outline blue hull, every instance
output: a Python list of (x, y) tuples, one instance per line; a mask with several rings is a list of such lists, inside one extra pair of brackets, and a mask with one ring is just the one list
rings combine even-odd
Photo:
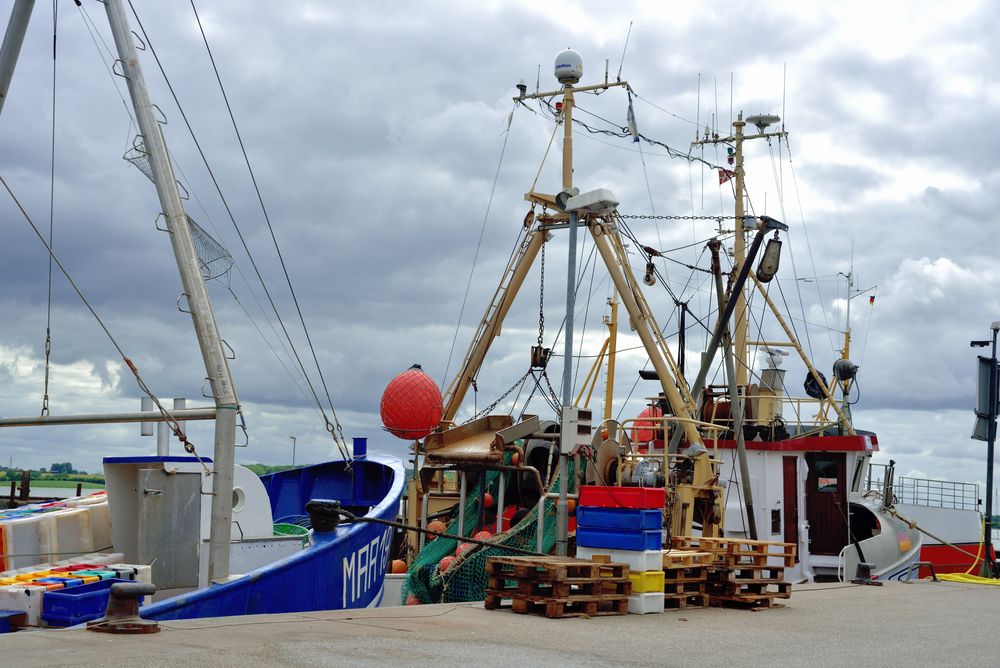
[[(142, 609), (142, 618), (159, 620), (295, 612), (376, 606), (380, 603), (392, 542), (392, 528), (370, 523), (343, 525), (331, 533), (311, 533), (312, 544), (301, 552), (253, 571), (238, 579), (161, 601)], [(347, 473), (342, 462), (329, 462), (261, 477), (270, 499), (274, 519), (305, 514), (304, 506), (311, 498), (336, 499), (349, 511), (387, 520), (397, 519), (405, 478), (402, 463), (397, 459), (372, 455), (353, 463), (353, 474)]]

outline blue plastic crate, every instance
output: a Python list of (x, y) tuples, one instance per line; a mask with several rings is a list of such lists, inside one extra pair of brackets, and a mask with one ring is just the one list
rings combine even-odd
[(576, 535), (576, 543), (580, 546), (596, 548), (604, 548), (639, 551), (662, 549), (662, 533), (661, 529), (651, 530), (635, 531), (578, 527)]
[(42, 598), (42, 621), (51, 626), (72, 626), (103, 617), (110, 594), (112, 584), (127, 581), (120, 579), (108, 579), (60, 590), (45, 592)]
[(588, 528), (628, 530), (656, 530), (662, 528), (662, 513), (658, 510), (650, 510), (623, 508), (610, 508), (586, 506), (577, 507), (577, 525)]

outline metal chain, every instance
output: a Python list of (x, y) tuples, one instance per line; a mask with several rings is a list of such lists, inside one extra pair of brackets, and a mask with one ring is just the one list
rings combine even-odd
[(633, 215), (617, 214), (618, 218), (626, 219), (649, 220), (705, 220), (720, 221), (736, 218), (733, 216), (679, 215)]
[(545, 244), (543, 240), (541, 247), (540, 270), (540, 285), (539, 308), (539, 326), (537, 342), (538, 347), (543, 347), (544, 329), (544, 289), (545, 267)]
[(488, 414), (498, 405), (519, 387), (531, 373), (530, 369), (519, 379), (502, 395), (493, 402), (477, 413), (463, 424), (467, 424)]

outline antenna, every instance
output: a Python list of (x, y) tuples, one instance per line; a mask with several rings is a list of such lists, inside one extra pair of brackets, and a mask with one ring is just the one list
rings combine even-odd
[(625, 56), (630, 36), (631, 29), (634, 21), (630, 21), (622, 54), (616, 80), (617, 82), (621, 82), (621, 74)]

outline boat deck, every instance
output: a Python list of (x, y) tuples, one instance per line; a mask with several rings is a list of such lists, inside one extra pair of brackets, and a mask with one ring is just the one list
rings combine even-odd
[(0, 637), (6, 666), (138, 666), (159, 665), (238, 666), (257, 665), (456, 666), (577, 665), (802, 665), (995, 665), (995, 615), (1000, 603), (1000, 587), (923, 581), (910, 584), (892, 582), (880, 587), (833, 584), (795, 586), (786, 607), (756, 612), (720, 608), (669, 610), (660, 615), (559, 619), (486, 610), (479, 604), (452, 604), (164, 622), (160, 634), (141, 636), (116, 636), (73, 629), (62, 631), (24, 631)]

